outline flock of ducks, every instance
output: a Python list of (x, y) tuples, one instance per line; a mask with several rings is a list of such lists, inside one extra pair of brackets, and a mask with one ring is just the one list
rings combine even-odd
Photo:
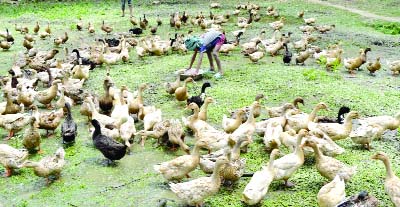
[[(22, 137), (25, 149), (16, 149), (7, 144), (0, 144), (0, 162), (6, 169), (6, 176), (11, 176), (13, 170), (24, 167), (32, 168), (37, 176), (45, 177), (49, 183), (50, 176), (59, 177), (65, 163), (65, 153), (63, 148), (37, 162), (27, 160), (29, 153), (41, 153), (41, 129), (54, 132), (61, 124), (61, 135), (66, 146), (73, 144), (78, 134), (78, 128), (71, 114), (71, 106), (80, 104), (80, 113), (88, 117), (88, 121), (94, 128), (92, 132), (93, 144), (107, 159), (108, 164), (121, 159), (129, 152), (135, 135), (140, 137), (139, 143), (144, 146), (147, 137), (155, 137), (158, 143), (174, 150), (180, 149), (187, 154), (154, 166), (154, 170), (160, 174), (168, 181), (171, 190), (188, 205), (201, 206), (205, 198), (218, 192), (222, 183), (231, 185), (243, 176), (253, 176), (242, 193), (242, 201), (250, 205), (260, 203), (267, 193), (271, 182), (282, 180), (287, 187), (294, 186), (289, 180), (304, 163), (305, 156), (315, 156), (317, 171), (330, 182), (322, 187), (317, 196), (318, 206), (353, 206), (364, 202), (371, 206), (378, 206), (378, 200), (364, 192), (345, 200), (345, 182), (349, 182), (356, 172), (356, 166), (349, 166), (334, 157), (346, 151), (334, 141), (351, 138), (354, 143), (364, 145), (369, 151), (372, 141), (381, 138), (385, 130), (396, 130), (400, 125), (400, 112), (394, 116), (380, 116), (361, 118), (359, 113), (346, 107), (340, 109), (337, 118), (321, 117), (317, 116), (318, 111), (328, 109), (327, 103), (319, 102), (309, 114), (300, 110), (299, 103), (305, 104), (303, 98), (296, 98), (293, 102), (274, 107), (265, 107), (261, 103), (265, 95), (257, 95), (253, 103), (222, 117), (221, 128), (216, 128), (207, 122), (207, 108), (215, 100), (206, 94), (206, 88), (212, 85), (208, 82), (204, 82), (199, 95), (191, 96), (188, 91), (188, 84), (195, 81), (190, 77), (181, 82), (179, 73), (175, 82), (164, 83), (166, 93), (174, 96), (177, 102), (186, 102), (187, 107), (193, 114), (180, 120), (163, 118), (161, 109), (151, 105), (145, 105), (143, 93), (148, 87), (147, 83), (140, 84), (137, 91), (132, 91), (126, 86), (117, 87), (110, 77), (110, 65), (130, 60), (129, 50), (134, 46), (138, 56), (167, 54), (171, 51), (186, 52), (183, 42), (184, 35), (177, 35), (169, 40), (163, 40), (155, 35), (137, 38), (149, 25), (145, 15), (138, 21), (131, 16), (132, 29), (118, 38), (97, 40), (88, 48), (78, 48), (69, 53), (66, 47), (64, 60), (55, 60), (59, 48), (69, 40), (68, 33), (49, 41), (52, 34), (49, 22), (43, 32), (39, 33), (41, 27), (37, 21), (31, 36), (28, 28), (15, 25), (15, 29), (25, 36), (22, 44), (27, 50), (16, 58), (14, 65), (9, 71), (10, 77), (2, 77), (1, 81), (5, 102), (0, 103), (0, 126), (9, 132), (7, 140), (26, 127)], [(275, 7), (267, 7), (266, 15), (281, 19), (268, 25), (275, 31), (271, 39), (263, 39), (264, 31), (249, 42), (241, 44), (242, 53), (256, 63), (267, 53), (274, 56), (284, 49), (283, 62), (290, 65), (292, 56), (289, 47), (291, 33), (281, 35), (279, 31), (284, 27), (285, 19)], [(304, 35), (302, 39), (291, 44), (300, 54), (295, 58), (296, 64), (302, 64), (311, 56), (325, 63), (327, 68), (341, 62), (342, 50), (339, 45), (334, 45), (325, 50), (309, 44), (317, 39), (311, 32), (325, 33), (334, 29), (334, 25), (315, 25), (316, 18), (304, 19), (305, 25), (300, 28)], [(222, 29), (220, 25), (227, 22), (232, 14), (216, 15), (211, 12), (209, 21), (202, 13), (192, 17), (184, 11), (182, 16), (177, 12), (171, 15), (170, 26), (178, 30), (190, 23), (201, 28)], [(269, 162), (258, 171), (249, 175), (245, 173), (246, 159), (239, 156), (252, 144), (255, 133), (262, 137), (266, 148), (271, 152)], [(224, 44), (221, 49), (221, 53), (228, 53), (238, 46), (241, 37), (249, 26), (261, 18), (259, 5), (249, 3), (238, 5), (232, 15), (238, 16), (244, 9), (250, 18), (238, 17), (237, 25), (242, 30), (234, 31), (235, 41)], [(395, 205), (400, 207), (400, 180), (392, 171), (389, 158), (384, 152), (378, 152), (371, 158), (383, 161), (386, 168), (385, 190)], [(103, 64), (107, 66), (107, 72), (103, 82), (104, 95), (96, 96), (84, 88), (84, 84), (90, 77), (90, 71)], [(344, 60), (345, 67), (353, 72), (366, 62), (366, 55), (371, 49), (361, 49), (358, 57)], [(56, 48), (49, 51), (40, 51), (34, 44), (35, 36), (53, 43)], [(7, 28), (0, 45), (3, 50), (9, 50), (15, 41)], [(197, 167), (211, 175), (182, 182)], [(192, 131), (195, 142), (192, 151), (185, 141), (185, 127)], [(378, 57), (375, 62), (367, 63), (367, 68), (372, 74), (381, 68)], [(107, 36), (114, 31), (103, 20), (101, 29)], [(149, 31), (154, 35), (162, 22), (158, 15), (156, 25)], [(390, 65), (394, 73), (399, 72), (400, 65), (398, 60)], [(83, 32), (84, 24), (80, 18), (76, 25), (77, 32)], [(290, 153), (279, 158), (281, 147), (286, 147)], [(89, 35), (97, 31), (89, 21), (87, 29)], [(265, 112), (269, 118), (256, 122), (257, 118)], [(143, 129), (137, 131), (134, 124), (143, 121)], [(219, 3), (212, 3), (210, 8), (220, 8)], [(355, 119), (360, 123), (358, 127), (352, 127)], [(39, 81), (46, 88), (40, 90)], [(297, 17), (303, 18), (304, 10)], [(208, 150), (207, 154), (202, 153), (202, 149)], [(38, 108), (54, 109), (49, 111)]]

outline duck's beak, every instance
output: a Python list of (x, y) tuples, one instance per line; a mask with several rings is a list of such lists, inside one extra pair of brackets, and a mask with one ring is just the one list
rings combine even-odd
[(375, 156), (374, 154), (372, 157), (371, 155), (371, 159), (372, 159), (376, 160), (377, 158), (376, 154)]

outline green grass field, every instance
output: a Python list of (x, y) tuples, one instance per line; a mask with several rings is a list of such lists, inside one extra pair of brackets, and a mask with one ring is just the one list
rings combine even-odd
[[(243, 37), (242, 43), (256, 36), (262, 29), (266, 29), (268, 39), (273, 30), (267, 24), (276, 20), (265, 15), (266, 7), (273, 4), (288, 21), (282, 32), (293, 31), (292, 41), (300, 40), (301, 35), (297, 28), (304, 22), (296, 17), (298, 10), (305, 10), (305, 17), (316, 17), (318, 24), (336, 24), (335, 30), (322, 36), (315, 44), (323, 47), (340, 41), (344, 49), (344, 57), (355, 57), (360, 48), (371, 47), (372, 51), (367, 58), (370, 62), (380, 55), (383, 65), (376, 77), (369, 76), (365, 68), (357, 73), (355, 78), (349, 76), (345, 68), (341, 67), (338, 72), (327, 72), (311, 58), (304, 66), (283, 66), (281, 56), (274, 57), (266, 56), (255, 65), (241, 54), (239, 47), (228, 56), (220, 55), (226, 75), (221, 80), (208, 79), (213, 85), (206, 93), (217, 101), (209, 106), (209, 122), (220, 129), (222, 116), (230, 110), (251, 104), (256, 94), (263, 93), (269, 98), (263, 104), (273, 107), (288, 102), (299, 96), (303, 97), (307, 104), (301, 109), (309, 113), (314, 105), (322, 101), (328, 104), (332, 111), (320, 111), (322, 115), (335, 116), (338, 108), (344, 104), (359, 112), (363, 117), (377, 115), (393, 115), (399, 111), (400, 84), (399, 77), (393, 77), (385, 62), (398, 59), (398, 35), (387, 35), (367, 25), (372, 21), (351, 13), (298, 0), (290, 1), (270, 1), (261, 3), (262, 21), (253, 23)], [(100, 164), (103, 158), (100, 152), (93, 147), (86, 122), (87, 118), (79, 114), (79, 106), (73, 106), (73, 117), (78, 122), (79, 132), (76, 144), (66, 150), (66, 165), (60, 180), (46, 186), (45, 179), (35, 176), (31, 169), (22, 169), (10, 178), (0, 178), (0, 206), (150, 206), (156, 206), (158, 198), (174, 199), (167, 206), (182, 206), (181, 202), (169, 189), (162, 176), (155, 173), (153, 165), (173, 158), (183, 153), (154, 147), (155, 139), (148, 139), (144, 150), (135, 143), (131, 154), (119, 161), (117, 167), (105, 167)], [(22, 45), (23, 36), (14, 30), (14, 24), (27, 26), (32, 29), (37, 20), (44, 27), (49, 21), (54, 33), (50, 39), (40, 40), (37, 36), (35, 44), (41, 51), (53, 48), (53, 39), (67, 31), (70, 39), (65, 46), (71, 49), (81, 46), (87, 46), (105, 35), (100, 29), (102, 20), (113, 26), (115, 32), (127, 32), (131, 25), (128, 17), (121, 18), (119, 1), (109, 1), (47, 2), (23, 3), (18, 6), (0, 4), (0, 17), (1, 31), (8, 27), (16, 40), (10, 51), (0, 51), (0, 75), (6, 75), (13, 63), (14, 56), (25, 49)], [(138, 59), (134, 49), (130, 52), (131, 60), (128, 64), (120, 63), (111, 67), (111, 75), (117, 86), (126, 85), (133, 91), (140, 84), (146, 82), (152, 86), (144, 93), (145, 103), (161, 108), (165, 119), (179, 118), (190, 115), (183, 105), (164, 92), (163, 83), (175, 79), (174, 71), (188, 66), (192, 54), (172, 54), (160, 57), (152, 56)], [(376, 151), (384, 151), (390, 155), (395, 173), (400, 176), (399, 146), (399, 133), (387, 133), (382, 140), (372, 142), (372, 151), (367, 151), (356, 145), (349, 139), (338, 142), (347, 151), (336, 158), (350, 165), (357, 165), (358, 171), (352, 181), (346, 184), (346, 192), (348, 196), (365, 190), (379, 199), (381, 206), (393, 206), (383, 189), (385, 171), (383, 163), (369, 159)], [(261, 206), (316, 206), (317, 193), (327, 180), (316, 171), (313, 158), (307, 158), (305, 163), (290, 180), (297, 184), (294, 188), (283, 188), (280, 181), (273, 182)], [(142, 5), (133, 4), (136, 18), (145, 14), (153, 26), (158, 13), (164, 20), (157, 33), (165, 40), (176, 32), (186, 34), (189, 29), (193, 29), (195, 34), (202, 34), (200, 28), (187, 25), (176, 31), (169, 27), (169, 13), (187, 11), (192, 15), (202, 12), (209, 14), (208, 1), (174, 1), (168, 0), (159, 5), (152, 5), (150, 1), (140, 1)], [(242, 191), (250, 179), (243, 178), (231, 188), (222, 187), (218, 194), (208, 198), (205, 206), (245, 206), (240, 200)], [(241, 155), (247, 159), (246, 172), (258, 171), (269, 160), (269, 154), (264, 149), (262, 138), (256, 135), (248, 153)], [(84, 88), (99, 94), (103, 94), (102, 84), (106, 71), (104, 66), (93, 70)], [(54, 137), (42, 139), (42, 147), (45, 153), (41, 155), (33, 155), (28, 159), (39, 160), (44, 156), (52, 154), (61, 146), (60, 129), (58, 128)], [(86, 31), (76, 32), (75, 25), (80, 16), (86, 25), (89, 21), (95, 24), (96, 34), (90, 37)], [(222, 0), (222, 8), (212, 10), (216, 15), (235, 10), (234, 6), (238, 1)], [(234, 15), (224, 26), (228, 40), (234, 40), (231, 31), (238, 30)], [(370, 7), (375, 6), (381, 15), (399, 15), (393, 9), (370, 1)], [(20, 131), (10, 142), (0, 141), (18, 148), (22, 148)], [(199, 93), (202, 80), (188, 90), (192, 94)], [(204, 175), (199, 169), (191, 173), (193, 179)], [(60, 52), (55, 58), (64, 58), (64, 52)], [(188, 137), (189, 145), (193, 146), (193, 137)], [(209, 63), (204, 59), (202, 67), (207, 68)], [(138, 122), (136, 129), (143, 129), (143, 124)], [(7, 131), (0, 129), (0, 134), (6, 137)], [(354, 7), (358, 7), (360, 1), (355, 1)], [(377, 41), (383, 45), (373, 45)], [(396, 1), (384, 1), (390, 4)], [(246, 16), (243, 10), (240, 16)], [(0, 173), (5, 170), (0, 166)]]

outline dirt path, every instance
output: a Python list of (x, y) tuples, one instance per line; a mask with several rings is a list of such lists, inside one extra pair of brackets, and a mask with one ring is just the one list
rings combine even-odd
[(353, 13), (358, 14), (365, 17), (381, 20), (393, 22), (400, 22), (400, 17), (391, 17), (383, 16), (371, 13), (367, 11), (351, 8), (335, 4), (330, 3), (325, 1), (315, 0), (307, 0), (310, 2), (320, 4), (322, 5), (334, 7), (339, 9), (346, 10)]

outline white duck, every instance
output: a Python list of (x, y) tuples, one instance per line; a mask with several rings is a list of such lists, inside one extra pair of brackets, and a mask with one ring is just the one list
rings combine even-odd
[(254, 205), (260, 202), (264, 197), (268, 191), (269, 187), (269, 186), (273, 180), (275, 175), (275, 171), (273, 165), (275, 159), (279, 154), (279, 149), (275, 149), (271, 152), (268, 166), (264, 167), (259, 171), (255, 172), (249, 183), (246, 186), (242, 194), (242, 201), (249, 205)]
[(304, 155), (302, 147), (300, 146), (303, 138), (304, 137), (308, 134), (307, 130), (302, 129), (297, 136), (297, 144), (294, 152), (286, 155), (282, 157), (274, 162), (274, 167), (276, 171), (276, 176), (275, 174), (274, 180), (280, 180), (284, 179), (285, 185), (289, 187), (294, 185), (292, 183), (288, 182), (288, 179), (303, 165), (304, 161)]
[(345, 199), (346, 195), (345, 192), (345, 184), (344, 180), (339, 176), (341, 175), (336, 175), (336, 177), (329, 183), (323, 186), (319, 191), (317, 197), (317, 199), (319, 207), (334, 207), (338, 205), (341, 201)]
[(197, 179), (182, 183), (169, 183), (171, 189), (176, 195), (178, 197), (182, 200), (189, 205), (198, 207), (202, 206), (204, 199), (218, 192), (221, 184), (221, 178), (219, 174), (220, 171), (225, 164), (230, 161), (224, 156), (217, 159), (214, 170), (213, 174), (209, 177), (202, 177)]

